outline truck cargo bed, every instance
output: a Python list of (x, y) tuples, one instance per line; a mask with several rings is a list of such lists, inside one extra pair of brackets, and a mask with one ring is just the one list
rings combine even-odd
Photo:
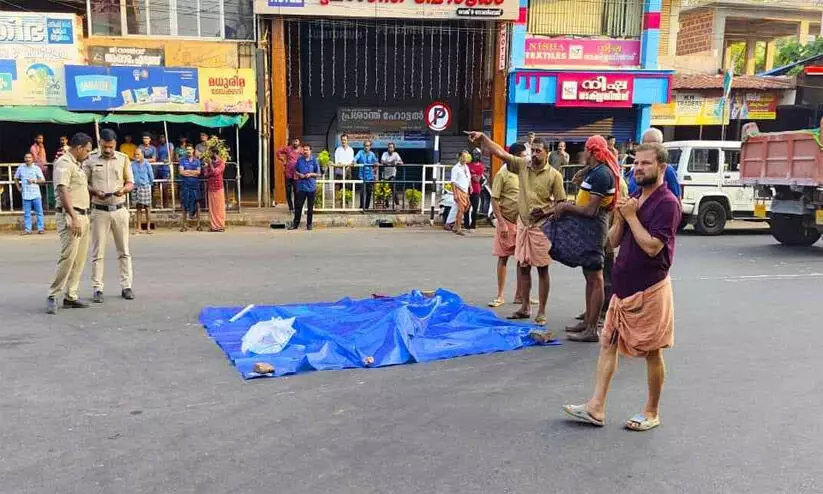
[(757, 134), (749, 137), (742, 145), (740, 169), (741, 182), (748, 185), (780, 185), (823, 186), (823, 150), (819, 144), (813, 131), (792, 131), (786, 132)]

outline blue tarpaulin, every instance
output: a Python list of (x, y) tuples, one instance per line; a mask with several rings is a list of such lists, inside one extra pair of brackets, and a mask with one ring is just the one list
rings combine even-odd
[[(536, 326), (503, 320), (491, 311), (466, 305), (457, 294), (441, 289), (429, 298), (417, 290), (400, 296), (355, 300), (346, 298), (337, 302), (275, 306), (256, 306), (234, 322), (229, 321), (243, 307), (207, 307), (201, 311), (200, 320), (209, 335), (246, 379), (260, 376), (252, 371), (255, 363), (264, 362), (274, 366), (276, 376), (313, 371), (365, 367), (376, 367), (428, 361), (517, 349), (534, 345), (527, 333)], [(270, 355), (244, 354), (241, 350), (242, 337), (254, 323), (278, 317), (285, 318), (295, 317), (294, 327), (296, 333), (280, 353)]]

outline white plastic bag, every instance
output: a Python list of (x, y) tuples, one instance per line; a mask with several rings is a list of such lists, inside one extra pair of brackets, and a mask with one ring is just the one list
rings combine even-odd
[(241, 349), (243, 353), (247, 353), (252, 352), (256, 354), (275, 354), (282, 351), (296, 332), (293, 328), (295, 318), (283, 319), (278, 317), (267, 321), (261, 321), (254, 324), (243, 337)]

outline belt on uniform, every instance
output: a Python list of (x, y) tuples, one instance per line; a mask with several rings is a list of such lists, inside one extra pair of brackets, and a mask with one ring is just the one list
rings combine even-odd
[(114, 212), (124, 207), (125, 207), (125, 203), (119, 203), (121, 204), (113, 205), (105, 205), (93, 204), (92, 207), (96, 210), (98, 210), (110, 212)]
[[(72, 209), (77, 213), (84, 216), (88, 214), (89, 213), (89, 209), (84, 209), (73, 207)], [(56, 211), (60, 213), (65, 213), (66, 211), (63, 207), (59, 207), (55, 209), (57, 210)]]

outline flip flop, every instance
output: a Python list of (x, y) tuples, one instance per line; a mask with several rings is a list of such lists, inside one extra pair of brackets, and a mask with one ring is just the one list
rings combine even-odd
[(626, 428), (633, 431), (647, 431), (657, 427), (661, 425), (659, 417), (654, 419), (649, 419), (642, 414), (637, 414), (628, 420), (625, 425)]
[(505, 302), (502, 298), (498, 298), (496, 299), (495, 299), (489, 303), (488, 302), (488, 307), (495, 308), (502, 306)]
[(536, 324), (540, 325), (544, 325), (547, 323), (547, 319), (545, 315), (538, 315), (534, 320)]
[(585, 408), (585, 403), (580, 405), (564, 405), (563, 410), (564, 412), (574, 418), (598, 427), (602, 427), (605, 425), (604, 421), (594, 418)]
[[(531, 305), (536, 305), (540, 302), (539, 301), (535, 299), (531, 299), (529, 300)], [(516, 300), (512, 303), (515, 305), (522, 305), (522, 300)]]
[(509, 320), (519, 320), (528, 319), (531, 317), (530, 314), (524, 313), (517, 311), (506, 318)]

